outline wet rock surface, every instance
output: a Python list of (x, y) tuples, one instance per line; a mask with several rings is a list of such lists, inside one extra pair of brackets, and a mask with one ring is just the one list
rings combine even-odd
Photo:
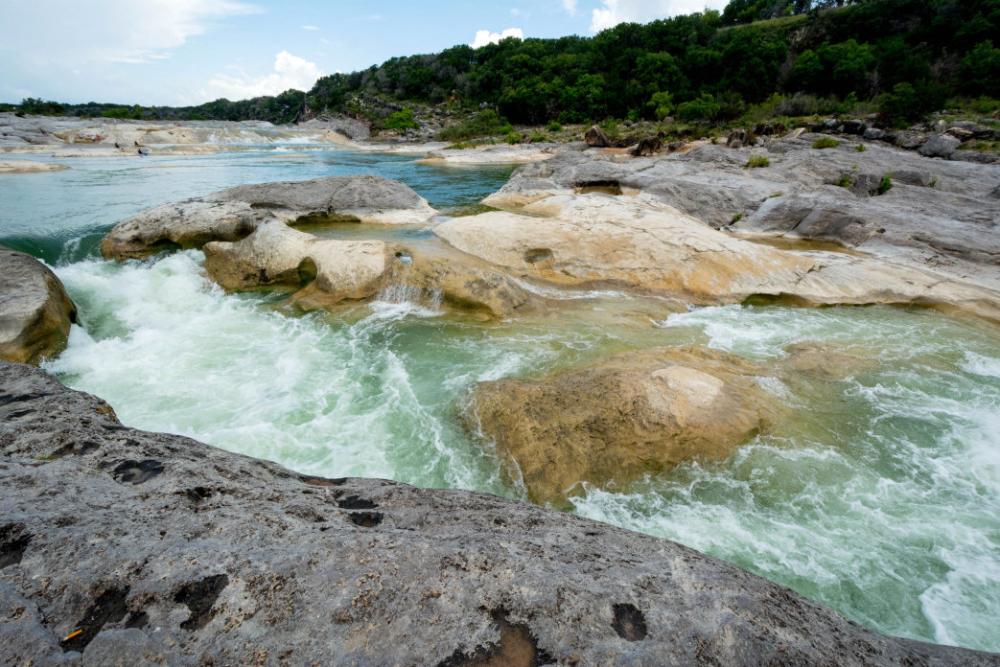
[(999, 656), (879, 636), (782, 587), (676, 544), (497, 497), (458, 491), (422, 490), (382, 480), (322, 478), (296, 474), (277, 465), (221, 451), (182, 437), (142, 432), (122, 426), (108, 405), (94, 397), (67, 389), (37, 368), (0, 362), (0, 631), (0, 662), (7, 664), (280, 664), (579, 665), (800, 664), (888, 665), (998, 665)]
[(767, 374), (765, 369), (732, 355), (702, 347), (652, 349), (624, 354), (591, 367), (561, 373), (539, 380), (506, 379), (478, 384), (474, 392), (473, 429), (480, 430), (495, 443), (500, 454), (516, 464), (515, 478), (522, 479), (531, 500), (542, 503), (558, 502), (581, 489), (580, 482), (596, 485), (625, 484), (647, 474), (662, 472), (682, 462), (722, 460), (755, 435), (767, 431), (780, 414), (775, 396), (766, 391), (756, 379)]
[(0, 246), (0, 359), (38, 364), (42, 359), (53, 357), (65, 347), (71, 326), (76, 318), (76, 308), (60, 281), (49, 268), (33, 257)]
[(436, 212), (422, 197), (402, 183), (377, 176), (341, 176), (291, 182), (268, 183), (240, 186), (199, 198), (154, 207), (116, 225), (102, 241), (101, 252), (106, 257), (120, 260), (144, 256), (167, 249), (200, 247), (211, 241), (237, 241), (249, 235), (261, 224), (273, 221), (289, 223), (335, 220), (383, 224), (417, 224), (427, 222)]

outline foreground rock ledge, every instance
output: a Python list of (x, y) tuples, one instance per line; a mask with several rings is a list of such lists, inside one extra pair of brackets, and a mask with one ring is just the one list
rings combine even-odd
[(487, 495), (415, 488), (383, 480), (319, 478), (299, 475), (273, 464), (221, 451), (182, 437), (141, 432), (121, 425), (105, 402), (68, 389), (41, 371), (25, 365), (0, 363), (0, 664), (208, 664), (469, 665), (492, 664), (665, 665), (717, 664), (1000, 665), (999, 656), (881, 636), (760, 577), (673, 543)]
[(24, 253), (14, 251), (0, 246), (0, 359), (17, 362), (38, 363), (43, 359), (55, 356), (65, 347), (71, 326), (76, 317), (76, 309), (60, 281), (50, 269), (38, 260)]
[(211, 241), (237, 241), (249, 235), (260, 225), (273, 221), (289, 223), (321, 221), (348, 221), (382, 224), (419, 224), (427, 221), (437, 213), (426, 201), (405, 184), (378, 176), (336, 176), (295, 182), (277, 182), (238, 186), (206, 196), (154, 207), (116, 225), (102, 241), (101, 252), (105, 257), (120, 260), (143, 257), (164, 250), (180, 248), (199, 248)]

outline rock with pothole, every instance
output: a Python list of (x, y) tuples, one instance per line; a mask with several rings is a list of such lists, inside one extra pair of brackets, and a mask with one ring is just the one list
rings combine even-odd
[(371, 297), (378, 292), (387, 268), (386, 243), (376, 240), (354, 241), (323, 239), (294, 229), (279, 221), (269, 221), (259, 226), (253, 234), (238, 242), (212, 242), (205, 245), (205, 267), (210, 277), (226, 289), (239, 291), (271, 286), (309, 287), (311, 293), (319, 292), (328, 304)]
[[(161, 665), (337, 664), (342, 665), (625, 665), (638, 666), (685, 665), (837, 664), (849, 666), (1000, 666), (1000, 656), (879, 635), (764, 578), (680, 545), (589, 520), (486, 494), (417, 488), (385, 480), (317, 477), (218, 449), (181, 436), (143, 432), (121, 425), (104, 401), (63, 387), (56, 379), (28, 365), (0, 363), (0, 665), (156, 664)], [(159, 474), (116, 478), (113, 470), (130, 460)]]
[(755, 435), (767, 430), (779, 416), (776, 400), (757, 379), (765, 370), (733, 355), (702, 347), (649, 349), (617, 356), (596, 366), (564, 372), (538, 380), (507, 379), (480, 383), (474, 390), (471, 425), (496, 444), (498, 451), (516, 466), (514, 477), (520, 476), (532, 501), (555, 504), (581, 489), (580, 484), (587, 483), (602, 487), (625, 484), (647, 474), (660, 472), (690, 460), (722, 460)]
[(29, 255), (0, 247), (0, 359), (36, 364), (44, 359), (54, 357), (65, 347), (71, 326), (76, 317), (76, 308), (60, 281), (48, 267)]
[(195, 199), (154, 207), (116, 225), (102, 241), (101, 252), (106, 257), (120, 260), (143, 257), (164, 250), (180, 248), (198, 248), (211, 241), (237, 241), (249, 235), (261, 224), (277, 220), (291, 224), (330, 221), (349, 221), (378, 224), (418, 224), (426, 222), (437, 213), (423, 198), (403, 183), (377, 176), (337, 176), (304, 181), (267, 183), (240, 186)]

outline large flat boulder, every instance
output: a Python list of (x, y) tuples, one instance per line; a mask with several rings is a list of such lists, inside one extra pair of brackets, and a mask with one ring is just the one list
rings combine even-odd
[(677, 544), (522, 503), (465, 491), (423, 490), (383, 480), (318, 478), (213, 448), (183, 437), (138, 431), (121, 425), (108, 405), (94, 397), (66, 389), (53, 378), (29, 366), (0, 362), (0, 619), (0, 663), (62, 665), (328, 664), (347, 665), (671, 665), (716, 664), (999, 665), (999, 656), (887, 637), (867, 630), (785, 588)]
[(738, 303), (756, 297), (785, 300), (805, 305), (915, 304), (967, 312), (1000, 322), (1000, 291), (910, 264), (836, 252), (793, 252), (758, 243), (716, 230), (650, 194), (536, 193), (534, 200), (513, 211), (501, 211), (448, 220), (435, 227), (435, 233), (455, 248), (481, 258), (518, 276), (568, 286), (619, 286), (638, 291), (672, 296), (694, 304)]
[(402, 183), (376, 176), (344, 176), (293, 182), (279, 182), (239, 186), (203, 197), (154, 207), (116, 225), (102, 241), (101, 252), (106, 257), (120, 260), (141, 257), (169, 248), (198, 248), (211, 241), (237, 241), (247, 236), (263, 223), (274, 221), (290, 223), (330, 220), (382, 224), (419, 224), (427, 221), (437, 213), (422, 197)]
[[(484, 200), (487, 204), (512, 211), (543, 198), (601, 186), (648, 194), (712, 227), (771, 235), (833, 240), (880, 257), (946, 272), (954, 278), (1000, 289), (1000, 235), (996, 234), (1000, 203), (991, 193), (1000, 185), (1000, 164), (978, 164), (929, 158), (877, 142), (841, 139), (838, 146), (818, 151), (812, 144), (823, 135), (797, 132), (780, 139), (766, 138), (765, 145), (738, 149), (697, 141), (674, 153), (640, 158), (606, 154), (597, 150), (564, 150), (548, 161), (521, 167), (501, 190)], [(764, 168), (746, 168), (751, 155), (767, 156), (770, 164)], [(886, 176), (892, 188), (880, 195), (877, 187)]]
[(704, 348), (689, 347), (646, 350), (623, 354), (591, 367), (564, 372), (538, 380), (506, 379), (481, 383), (474, 389), (472, 419), (474, 430), (481, 431), (514, 466), (514, 479), (521, 478), (531, 500), (542, 503), (559, 503), (569, 495), (580, 492), (584, 483), (602, 487), (612, 484), (622, 485), (648, 474), (661, 472), (684, 462), (722, 460), (755, 435), (769, 429), (779, 415), (776, 397), (764, 389), (757, 378), (769, 374), (765, 369), (733, 355)]
[(59, 353), (65, 347), (71, 326), (76, 317), (76, 308), (60, 281), (48, 267), (29, 255), (0, 247), (0, 359), (36, 364)]

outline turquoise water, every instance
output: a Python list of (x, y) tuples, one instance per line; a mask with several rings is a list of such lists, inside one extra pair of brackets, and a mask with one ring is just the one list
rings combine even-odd
[(716, 466), (690, 465), (613, 492), (590, 488), (572, 504), (578, 514), (675, 540), (747, 567), (886, 633), (1000, 651), (1000, 404), (1000, 335), (995, 327), (925, 311), (876, 308), (717, 307), (672, 314), (664, 303), (616, 295), (563, 301), (546, 312), (512, 322), (485, 324), (407, 303), (380, 301), (342, 313), (299, 316), (270, 295), (226, 295), (206, 279), (196, 250), (122, 265), (101, 261), (93, 252), (103, 231), (119, 219), (152, 204), (203, 194), (236, 183), (350, 173), (378, 173), (407, 182), (439, 208), (467, 206), (501, 186), (510, 169), (449, 169), (417, 165), (410, 158), (331, 151), (290, 154), (267, 152), (169, 158), (68, 160), (71, 171), (3, 177), (0, 241), (35, 253), (54, 264), (80, 308), (83, 326), (74, 328), (67, 352), (46, 366), (68, 384), (105, 397), (128, 425), (189, 435), (222, 447), (270, 459), (313, 474), (379, 476), (427, 486), (479, 489), (519, 499), (524, 492), (504, 477), (490, 445), (467, 435), (459, 419), (475, 381), (538, 374), (597, 360), (615, 352), (657, 345), (706, 344), (764, 362), (782, 357), (790, 343), (824, 344), (864, 360), (837, 379), (809, 378), (768, 387), (795, 417)]

